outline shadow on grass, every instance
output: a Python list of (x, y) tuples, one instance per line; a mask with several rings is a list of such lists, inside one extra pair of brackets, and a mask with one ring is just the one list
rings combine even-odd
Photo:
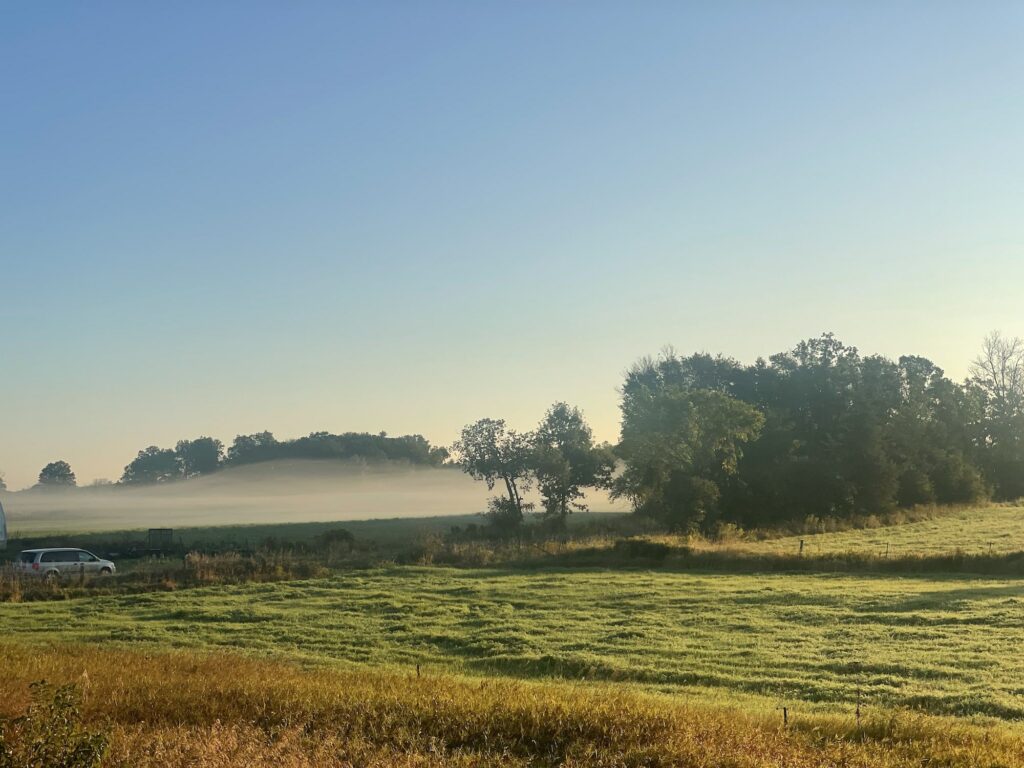
[(645, 553), (634, 555), (618, 547), (582, 549), (567, 553), (533, 557), (502, 564), (509, 571), (549, 568), (574, 569), (633, 569), (669, 571), (699, 571), (713, 573), (818, 573), (936, 576), (967, 574), (1008, 578), (1024, 578), (1024, 552), (1000, 554), (970, 554), (957, 552), (940, 555), (907, 555), (890, 558), (858, 553), (841, 553), (804, 556), (772, 553), (757, 554), (726, 550), (693, 550), (683, 547), (667, 547), (653, 555)]

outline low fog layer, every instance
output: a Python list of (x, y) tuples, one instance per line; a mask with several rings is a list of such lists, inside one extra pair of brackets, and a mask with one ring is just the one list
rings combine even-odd
[[(484, 511), (489, 493), (484, 483), (474, 481), (459, 470), (388, 465), (363, 465), (344, 462), (307, 460), (257, 464), (223, 471), (206, 477), (162, 485), (132, 488), (116, 487), (94, 487), (61, 491), (26, 491), (2, 494), (11, 536), (39, 533), (267, 523), (332, 521), (469, 514)], [(623, 509), (623, 505), (611, 503), (604, 493), (591, 494), (589, 502), (594, 512)]]

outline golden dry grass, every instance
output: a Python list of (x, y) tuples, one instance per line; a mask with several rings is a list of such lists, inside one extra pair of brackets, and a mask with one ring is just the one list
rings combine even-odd
[(83, 714), (89, 726), (109, 728), (112, 739), (107, 765), (144, 768), (161, 766), (297, 768), (301, 766), (660, 766), (753, 768), (843, 766), (850, 768), (945, 766), (949, 768), (1007, 768), (1024, 764), (1024, 738), (1014, 725), (987, 726), (893, 711), (880, 713), (859, 725), (851, 718), (821, 715), (795, 718), (786, 729), (776, 713), (754, 713), (597, 686), (513, 682), (505, 679), (472, 680), (386, 671), (321, 669), (223, 654), (167, 653), (154, 654), (79, 646), (29, 647), (9, 644), (1, 646), (0, 714), (15, 715), (27, 706), (29, 681), (77, 682), (84, 691)]

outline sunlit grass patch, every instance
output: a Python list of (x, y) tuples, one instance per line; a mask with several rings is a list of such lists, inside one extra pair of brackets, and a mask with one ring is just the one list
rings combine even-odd
[(531, 683), (382, 670), (303, 669), (295, 665), (223, 654), (157, 653), (65, 646), (32, 649), (7, 644), (0, 647), (0, 661), (8, 672), (0, 681), (0, 713), (12, 717), (25, 709), (30, 681), (44, 678), (59, 683), (74, 683), (82, 691), (85, 726), (107, 730), (110, 742), (109, 765), (149, 767), (183, 765), (222, 766), (490, 766), (731, 766), (741, 768), (844, 766), (864, 768), (941, 765), (951, 768), (992, 768), (1018, 765), (1024, 746), (1019, 729), (1007, 725), (983, 726), (896, 711), (875, 712), (862, 717), (793, 713), (785, 726), (780, 710), (754, 709), (570, 683)]

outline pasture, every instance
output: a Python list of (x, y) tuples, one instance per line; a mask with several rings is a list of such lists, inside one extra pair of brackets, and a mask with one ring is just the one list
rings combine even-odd
[[(301, 766), (583, 765), (774, 766), (1018, 766), (1024, 753), (1024, 582), (1013, 569), (1008, 577), (935, 571), (944, 560), (916, 560), (960, 551), (1014, 560), (1024, 528), (1021, 507), (994, 505), (981, 508), (920, 511), (912, 522), (801, 536), (739, 535), (716, 541), (646, 532), (641, 520), (597, 513), (575, 516), (567, 534), (501, 545), (463, 538), (470, 516), (344, 522), (360, 544), (351, 555), (324, 550), (321, 535), (340, 526), (329, 522), (181, 529), (175, 534), (184, 548), (256, 548), (257, 572), (237, 576), (249, 556), (212, 555), (196, 560), (209, 576), (175, 583), (181, 560), (125, 560), (121, 575), (90, 590), (70, 585), (33, 602), (0, 602), (0, 659), (10, 672), (1, 684), (0, 716), (24, 711), (31, 681), (72, 682), (82, 694), (82, 722), (109, 738), (108, 765)], [(100, 547), (138, 538), (138, 531), (57, 536), (51, 543)], [(673, 553), (662, 561), (629, 558), (628, 536)], [(438, 559), (463, 554), (490, 557), (491, 567), (440, 565)], [(904, 558), (907, 571), (883, 573), (876, 566)], [(442, 544), (454, 525), (464, 532)], [(792, 557), (803, 538), (804, 556)]]
[(437, 673), (613, 683), (650, 690), (818, 711), (852, 712), (857, 702), (879, 708), (904, 707), (935, 714), (1024, 719), (1024, 660), (1018, 650), (1024, 634), (1024, 582), (969, 578), (767, 574), (675, 573), (636, 570), (512, 571), (411, 567), (337, 573), (329, 578), (266, 584), (240, 584), (140, 595), (115, 595), (65, 601), (0, 605), (0, 620), (9, 639), (31, 643), (63, 641), (161, 649), (229, 650), (319, 663), (387, 667), (421, 665)]
[(924, 519), (897, 525), (874, 525), (853, 529), (773, 538), (762, 541), (741, 543), (737, 548), (760, 553), (793, 554), (799, 552), (800, 540), (804, 540), (804, 552), (807, 556), (845, 554), (856, 554), (886, 557), (946, 555), (958, 551), (967, 554), (1006, 554), (1024, 550), (1024, 505), (1017, 503), (945, 509), (937, 509)]

